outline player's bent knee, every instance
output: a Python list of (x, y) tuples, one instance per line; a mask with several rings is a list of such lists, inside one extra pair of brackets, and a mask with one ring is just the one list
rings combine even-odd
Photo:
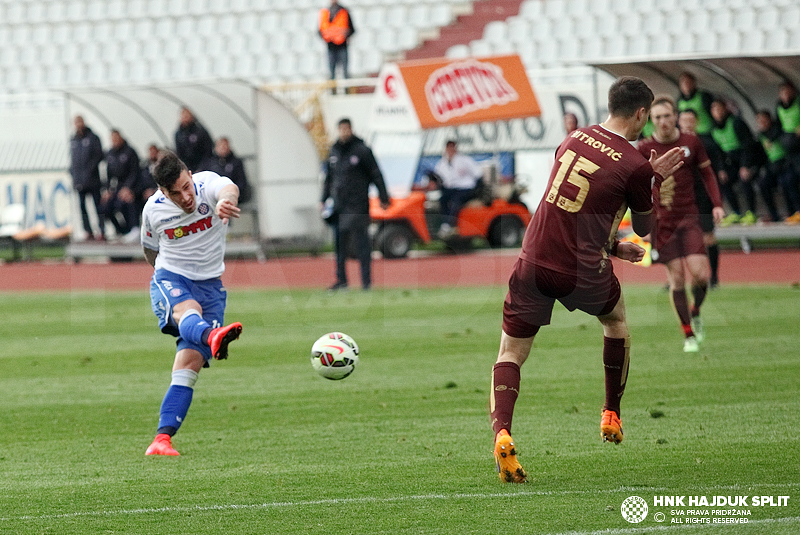
[(176, 354), (173, 367), (173, 371), (184, 369), (191, 370), (198, 373), (202, 368), (205, 361), (202, 354), (198, 351), (193, 349), (188, 349), (180, 349)]
[(197, 313), (202, 317), (203, 312), (202, 307), (198, 302), (193, 299), (189, 299), (176, 304), (172, 307), (172, 316), (176, 323), (180, 321), (186, 313)]

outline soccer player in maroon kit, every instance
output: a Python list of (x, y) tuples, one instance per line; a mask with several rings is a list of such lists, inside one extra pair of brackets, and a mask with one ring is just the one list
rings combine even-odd
[(630, 142), (638, 138), (647, 119), (654, 94), (641, 79), (623, 76), (613, 83), (609, 91), (609, 117), (604, 123), (575, 130), (560, 144), (545, 194), (526, 232), (521, 252), (509, 281), (509, 290), (503, 307), (503, 327), (498, 358), (493, 368), (490, 404), (492, 426), (495, 433), (495, 457), (500, 479), (507, 482), (525, 482), (527, 475), (517, 459), (515, 444), (510, 435), (513, 412), (520, 386), (520, 367), (528, 357), (536, 334), (541, 326), (549, 324), (554, 303), (558, 300), (570, 311), (577, 309), (598, 317), (604, 332), (603, 362), (605, 371), (606, 396), (601, 418), (601, 435), (604, 441), (622, 442), (623, 434), (620, 419), (620, 399), (623, 394), (627, 377), (630, 341), (619, 281), (614, 274), (609, 254), (634, 262), (642, 259), (645, 251), (638, 245), (616, 241), (617, 228), (627, 209), (631, 207), (633, 229), (640, 237), (649, 234), (654, 221), (653, 202), (664, 176), (669, 176), (681, 165), (682, 150), (677, 148), (658, 158), (652, 153), (648, 162)]
[[(638, 147), (641, 154), (646, 155), (654, 150), (660, 155), (676, 147), (682, 148), (684, 165), (662, 183), (660, 191), (660, 201), (655, 207), (657, 219), (653, 245), (655, 251), (654, 260), (666, 266), (673, 303), (685, 335), (684, 352), (697, 352), (704, 337), (704, 331), (700, 315), (700, 308), (707, 293), (710, 276), (710, 267), (703, 236), (694, 187), (696, 173), (701, 176), (707, 193), (713, 205), (712, 214), (717, 225), (724, 216), (721, 197), (716, 178), (703, 143), (698, 136), (680, 131), (677, 125), (676, 107), (671, 97), (658, 97), (651, 107), (651, 117), (656, 129), (652, 137), (639, 143)], [(690, 282), (693, 303), (690, 309), (685, 286), (688, 278)]]

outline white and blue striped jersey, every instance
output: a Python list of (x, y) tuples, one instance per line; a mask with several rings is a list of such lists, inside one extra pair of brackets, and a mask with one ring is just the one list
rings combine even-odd
[(186, 213), (159, 190), (148, 199), (142, 213), (141, 240), (143, 247), (158, 251), (154, 269), (165, 269), (193, 280), (205, 280), (221, 276), (225, 268), (224, 262), (225, 244), (228, 226), (215, 213), (219, 193), (223, 187), (233, 183), (230, 179), (209, 171), (192, 174), (196, 196), (195, 211), (190, 214)]

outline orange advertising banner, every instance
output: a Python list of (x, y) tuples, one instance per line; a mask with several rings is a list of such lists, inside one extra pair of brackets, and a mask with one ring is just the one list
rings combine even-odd
[(469, 123), (489, 122), (541, 115), (540, 108), (520, 58), (515, 55), (482, 58), (467, 58), (455, 60), (421, 60), (397, 64), (418, 117), (421, 128), (425, 129)]

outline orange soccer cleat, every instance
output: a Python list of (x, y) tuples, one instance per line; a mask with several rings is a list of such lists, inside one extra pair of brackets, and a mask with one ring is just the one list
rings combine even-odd
[(177, 456), (181, 454), (171, 447), (171, 436), (163, 433), (156, 435), (154, 440), (148, 448), (145, 454), (147, 456), (154, 455)]
[(618, 445), (623, 439), (623, 432), (620, 419), (615, 411), (605, 410), (602, 412), (601, 423), (601, 436), (604, 442), (612, 442)]
[(503, 429), (496, 434), (494, 453), (497, 469), (500, 479), (505, 482), (525, 483), (527, 480), (527, 475), (517, 459), (517, 454), (515, 444), (507, 430)]
[(237, 339), (241, 333), (243, 328), (242, 323), (236, 322), (226, 326), (213, 329), (208, 336), (208, 341), (213, 357), (218, 360), (227, 359), (228, 353), (228, 347), (229, 343)]

